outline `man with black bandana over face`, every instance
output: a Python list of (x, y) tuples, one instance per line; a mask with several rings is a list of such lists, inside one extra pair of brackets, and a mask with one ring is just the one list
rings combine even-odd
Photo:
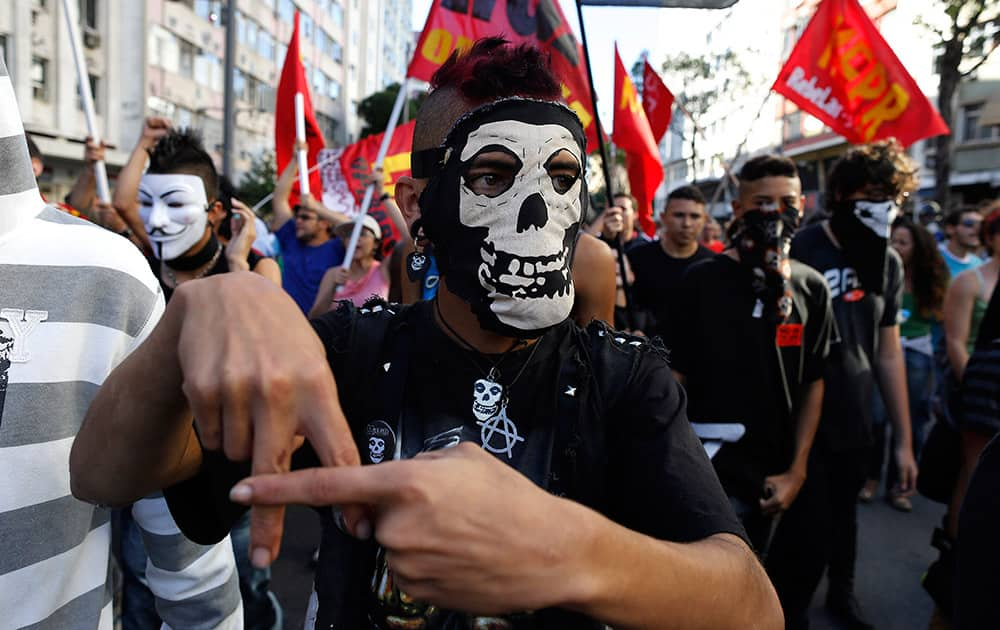
[[(440, 260), (442, 279), (437, 300), (406, 307), (377, 302), (359, 310), (347, 305), (306, 325), (291, 300), (243, 273), (180, 286), (155, 337), (100, 393), (74, 446), (73, 479), (77, 494), (102, 501), (123, 501), (146, 488), (161, 486), (188, 535), (210, 539), (222, 532), (240, 504), (253, 504), (255, 562), (267, 565), (277, 553), (282, 505), (293, 501), (318, 505), (323, 528), (313, 610), (316, 628), (596, 628), (601, 627), (778, 628), (782, 622), (777, 600), (685, 416), (683, 396), (659, 347), (596, 323), (581, 330), (569, 318), (574, 291), (568, 269), (586, 197), (583, 127), (573, 112), (557, 101), (561, 90), (539, 51), (488, 38), (441, 67), (416, 121), (413, 157), (414, 177), (399, 180), (395, 192), (404, 217), (420, 223)], [(157, 417), (134, 421), (129, 385), (143, 383), (153, 369), (160, 377), (145, 393), (166, 406)], [(290, 461), (300, 435), (310, 441)], [(200, 431), (191, 431), (191, 409)]]
[(828, 561), (829, 586), (826, 604), (830, 611), (852, 628), (870, 628), (853, 593), (854, 564), (857, 532), (856, 507), (857, 495), (865, 481), (867, 454), (872, 444), (873, 386), (878, 385), (893, 425), (894, 451), (900, 470), (899, 494), (912, 494), (918, 472), (912, 450), (908, 402), (898, 320), (903, 287), (903, 270), (899, 256), (888, 245), (889, 231), (903, 197), (914, 187), (916, 169), (895, 139), (853, 148), (833, 166), (828, 181), (830, 219), (801, 230), (792, 241), (792, 256), (820, 271), (829, 285), (840, 339), (832, 345), (826, 375), (822, 418), (803, 495), (816, 494), (814, 522), (818, 532), (828, 528), (828, 548), (819, 553), (816, 546), (802, 539), (799, 601), (804, 611)]
[(796, 167), (788, 158), (765, 155), (748, 161), (739, 172), (739, 197), (733, 204), (736, 221), (731, 230), (733, 246), (717, 257), (694, 265), (686, 272), (678, 296), (683, 308), (678, 310), (672, 366), (682, 379), (689, 397), (689, 415), (701, 435), (720, 435), (735, 428), (746, 432), (723, 443), (712, 462), (776, 588), (789, 627), (798, 627), (793, 620), (806, 615), (795, 596), (800, 577), (786, 541), (809, 537), (809, 496), (799, 496), (807, 475), (807, 462), (818, 424), (823, 394), (823, 375), (834, 325), (829, 290), (818, 272), (788, 257), (789, 243), (799, 221), (803, 198)]
[[(723, 443), (712, 462), (758, 553), (767, 553), (775, 518), (792, 506), (806, 477), (808, 456), (819, 421), (823, 392), (823, 375), (834, 321), (827, 285), (816, 271), (788, 257), (789, 244), (800, 217), (803, 197), (796, 167), (788, 158), (766, 155), (749, 160), (739, 172), (739, 197), (732, 203), (736, 220), (732, 246), (721, 255), (690, 267), (682, 281), (676, 325), (678, 332), (672, 354), (672, 367), (681, 378), (689, 397), (689, 415), (700, 434), (738, 424), (746, 432), (739, 439)], [(770, 565), (766, 565), (781, 598), (781, 578)]]

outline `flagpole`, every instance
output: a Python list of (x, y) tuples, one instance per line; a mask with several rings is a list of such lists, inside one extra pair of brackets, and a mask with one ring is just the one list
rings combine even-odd
[(304, 108), (304, 96), (302, 92), (296, 92), (294, 98), (294, 102), (296, 133), (296, 137), (299, 147), (297, 150), (297, 156), (300, 185), (300, 193), (302, 196), (309, 195), (310, 191), (308, 163), (308, 157), (307, 150), (301, 146), (306, 140), (306, 130)]
[[(259, 200), (256, 204), (251, 207), (251, 209), (255, 214), (266, 204), (274, 198), (274, 192), (272, 191)], [(309, 174), (326, 165), (339, 159), (339, 156), (332, 156), (320, 161), (308, 169)]]
[[(576, 5), (581, 35), (581, 41), (589, 84), (599, 149), (602, 162), (602, 168), (606, 184), (606, 194), (608, 206), (612, 205), (613, 194), (607, 148), (604, 142), (599, 116), (596, 92), (593, 77), (588, 45), (582, 10), (582, 0), (576, 0)], [(619, 271), (623, 291), (626, 328), (633, 328), (633, 314), (631, 301), (629, 297), (629, 287), (626, 269), (624, 249), (620, 238), (615, 238), (613, 245), (617, 255)], [(609, 322), (613, 326), (614, 322)]]
[[(401, 114), (408, 90), (408, 76), (403, 80), (398, 93), (373, 168), (374, 172), (381, 168), (395, 129)], [(362, 228), (362, 220), (370, 208), (374, 191), (374, 181), (367, 185), (359, 213), (355, 219), (350, 240), (347, 246), (342, 266), (345, 270), (350, 268)]]
[[(103, 143), (97, 126), (96, 113), (87, 70), (78, 28), (78, 13), (70, 8), (77, 8), (70, 0), (63, 0), (63, 9), (68, 29), (70, 43), (77, 72), (80, 96), (88, 129), (88, 133), (92, 142), (99, 146)], [(98, 199), (104, 203), (111, 203), (111, 198), (105, 161), (99, 160), (94, 162), (94, 172)]]

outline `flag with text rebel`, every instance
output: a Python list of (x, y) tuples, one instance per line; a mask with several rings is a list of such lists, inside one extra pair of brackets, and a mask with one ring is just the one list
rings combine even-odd
[(644, 62), (643, 79), (642, 105), (647, 117), (655, 142), (659, 143), (667, 130), (672, 116), (672, 109), (675, 97), (646, 59)]
[(655, 234), (655, 225), (652, 218), (652, 204), (655, 193), (663, 178), (663, 172), (656, 143), (645, 113), (640, 105), (635, 88), (621, 60), (616, 45), (615, 50), (615, 85), (614, 122), (612, 140), (617, 147), (625, 151), (627, 159), (627, 167), (632, 195), (637, 199), (636, 212), (641, 228), (647, 235)]
[[(293, 33), (288, 46), (276, 93), (275, 120), (275, 147), (277, 171), (280, 175), (290, 160), (295, 159), (296, 126), (295, 115), (295, 93), (303, 93), (308, 160), (310, 165), (316, 165), (319, 151), (324, 147), (324, 140), (312, 106), (308, 84), (301, 58), (299, 44), (299, 14), (296, 10)], [(314, 198), (321, 199), (322, 191), (320, 174), (317, 169), (310, 176), (310, 191)], [(297, 203), (299, 186), (296, 178), (290, 203)]]
[(906, 147), (919, 139), (950, 133), (948, 127), (901, 63), (857, 0), (823, 0), (800, 38), (772, 88), (855, 144), (866, 143), (894, 136)]
[(596, 126), (583, 52), (556, 0), (432, 0), (430, 13), (418, 40), (414, 56), (407, 71), (407, 76), (427, 82), (454, 50), (465, 51), (477, 40), (485, 37), (502, 36), (515, 43), (530, 43), (549, 53), (553, 71), (562, 83), (563, 100), (578, 114), (586, 130), (588, 147), (593, 150), (597, 145)]

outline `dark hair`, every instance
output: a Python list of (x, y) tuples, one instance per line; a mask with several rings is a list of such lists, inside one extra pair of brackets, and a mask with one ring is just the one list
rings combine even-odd
[(158, 141), (154, 147), (149, 151), (150, 157), (148, 172), (154, 174), (187, 174), (199, 176), (204, 184), (207, 198), (211, 201), (219, 197), (219, 175), (211, 158), (204, 147), (201, 135), (197, 130), (188, 129), (172, 129)]
[(738, 178), (740, 182), (752, 182), (767, 177), (780, 177), (799, 178), (798, 171), (794, 162), (787, 157), (771, 154), (767, 154), (752, 158), (745, 163), (739, 171)]
[(232, 197), (237, 196), (237, 191), (230, 179), (223, 175), (219, 177), (219, 201), (221, 202), (226, 213), (220, 224), (216, 229), (217, 233), (227, 240), (232, 238), (232, 218), (234, 213), (231, 201)]
[(929, 230), (906, 217), (899, 217), (893, 222), (892, 229), (904, 228), (909, 231), (913, 244), (910, 266), (908, 270), (911, 280), (916, 310), (923, 318), (939, 317), (950, 278), (950, 273), (937, 245), (936, 240)]
[(689, 200), (702, 205), (706, 205), (707, 203), (705, 198), (700, 189), (692, 185), (685, 185), (671, 191), (667, 197), (666, 203), (669, 204), (669, 202), (675, 199)]
[(461, 54), (456, 49), (430, 79), (432, 89), (447, 87), (454, 88), (467, 102), (477, 105), (512, 96), (523, 96), (555, 101), (561, 97), (560, 82), (551, 69), (548, 55), (530, 44), (515, 45), (501, 37), (490, 37), (477, 40), (467, 53)]
[[(1000, 204), (995, 204), (996, 208), (986, 216), (982, 223), (981, 230), (981, 241), (991, 256), (998, 255), (993, 249), (991, 242), (993, 236), (1000, 232)], [(989, 209), (994, 206), (990, 206), (986, 209)]]
[(37, 145), (34, 141), (30, 134), (25, 133), (25, 137), (28, 148), (29, 155), (31, 159), (37, 159), (44, 162), (43, 155)]
[(963, 216), (967, 214), (973, 214), (981, 216), (980, 210), (972, 207), (965, 207), (950, 211), (945, 217), (944, 222), (946, 226), (957, 227), (961, 221)]
[(432, 90), (418, 111), (414, 133), (413, 149), (418, 150), (439, 146), (456, 119), (472, 108), (507, 97), (527, 97), (554, 102), (561, 99), (560, 82), (551, 69), (548, 55), (528, 44), (515, 45), (501, 37), (488, 37), (476, 41), (469, 51), (461, 55), (457, 49), (434, 74), (430, 82)]
[(886, 140), (861, 146), (853, 147), (832, 166), (828, 179), (828, 188), (834, 200), (843, 200), (871, 184), (881, 189), (890, 197), (894, 199), (905, 193), (917, 189), (917, 165), (907, 156), (902, 147), (894, 137)]
[(612, 195), (612, 200), (619, 198), (623, 198), (627, 199), (631, 202), (633, 209), (638, 209), (638, 204), (636, 198), (632, 195), (628, 193), (620, 192)]

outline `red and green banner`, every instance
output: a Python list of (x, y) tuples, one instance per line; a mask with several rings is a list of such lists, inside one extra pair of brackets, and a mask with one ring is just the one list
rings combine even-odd
[(500, 35), (515, 43), (530, 43), (549, 53), (553, 70), (562, 83), (563, 99), (577, 114), (585, 126), (589, 149), (597, 147), (596, 126), (583, 52), (556, 0), (433, 0), (429, 16), (418, 41), (415, 53), (407, 72), (408, 77), (428, 81), (454, 50), (468, 50), (477, 39)]
[(800, 38), (772, 88), (826, 124), (853, 144), (861, 144), (895, 136), (905, 147), (923, 138), (949, 133), (948, 127), (901, 63), (857, 0), (823, 0)]

